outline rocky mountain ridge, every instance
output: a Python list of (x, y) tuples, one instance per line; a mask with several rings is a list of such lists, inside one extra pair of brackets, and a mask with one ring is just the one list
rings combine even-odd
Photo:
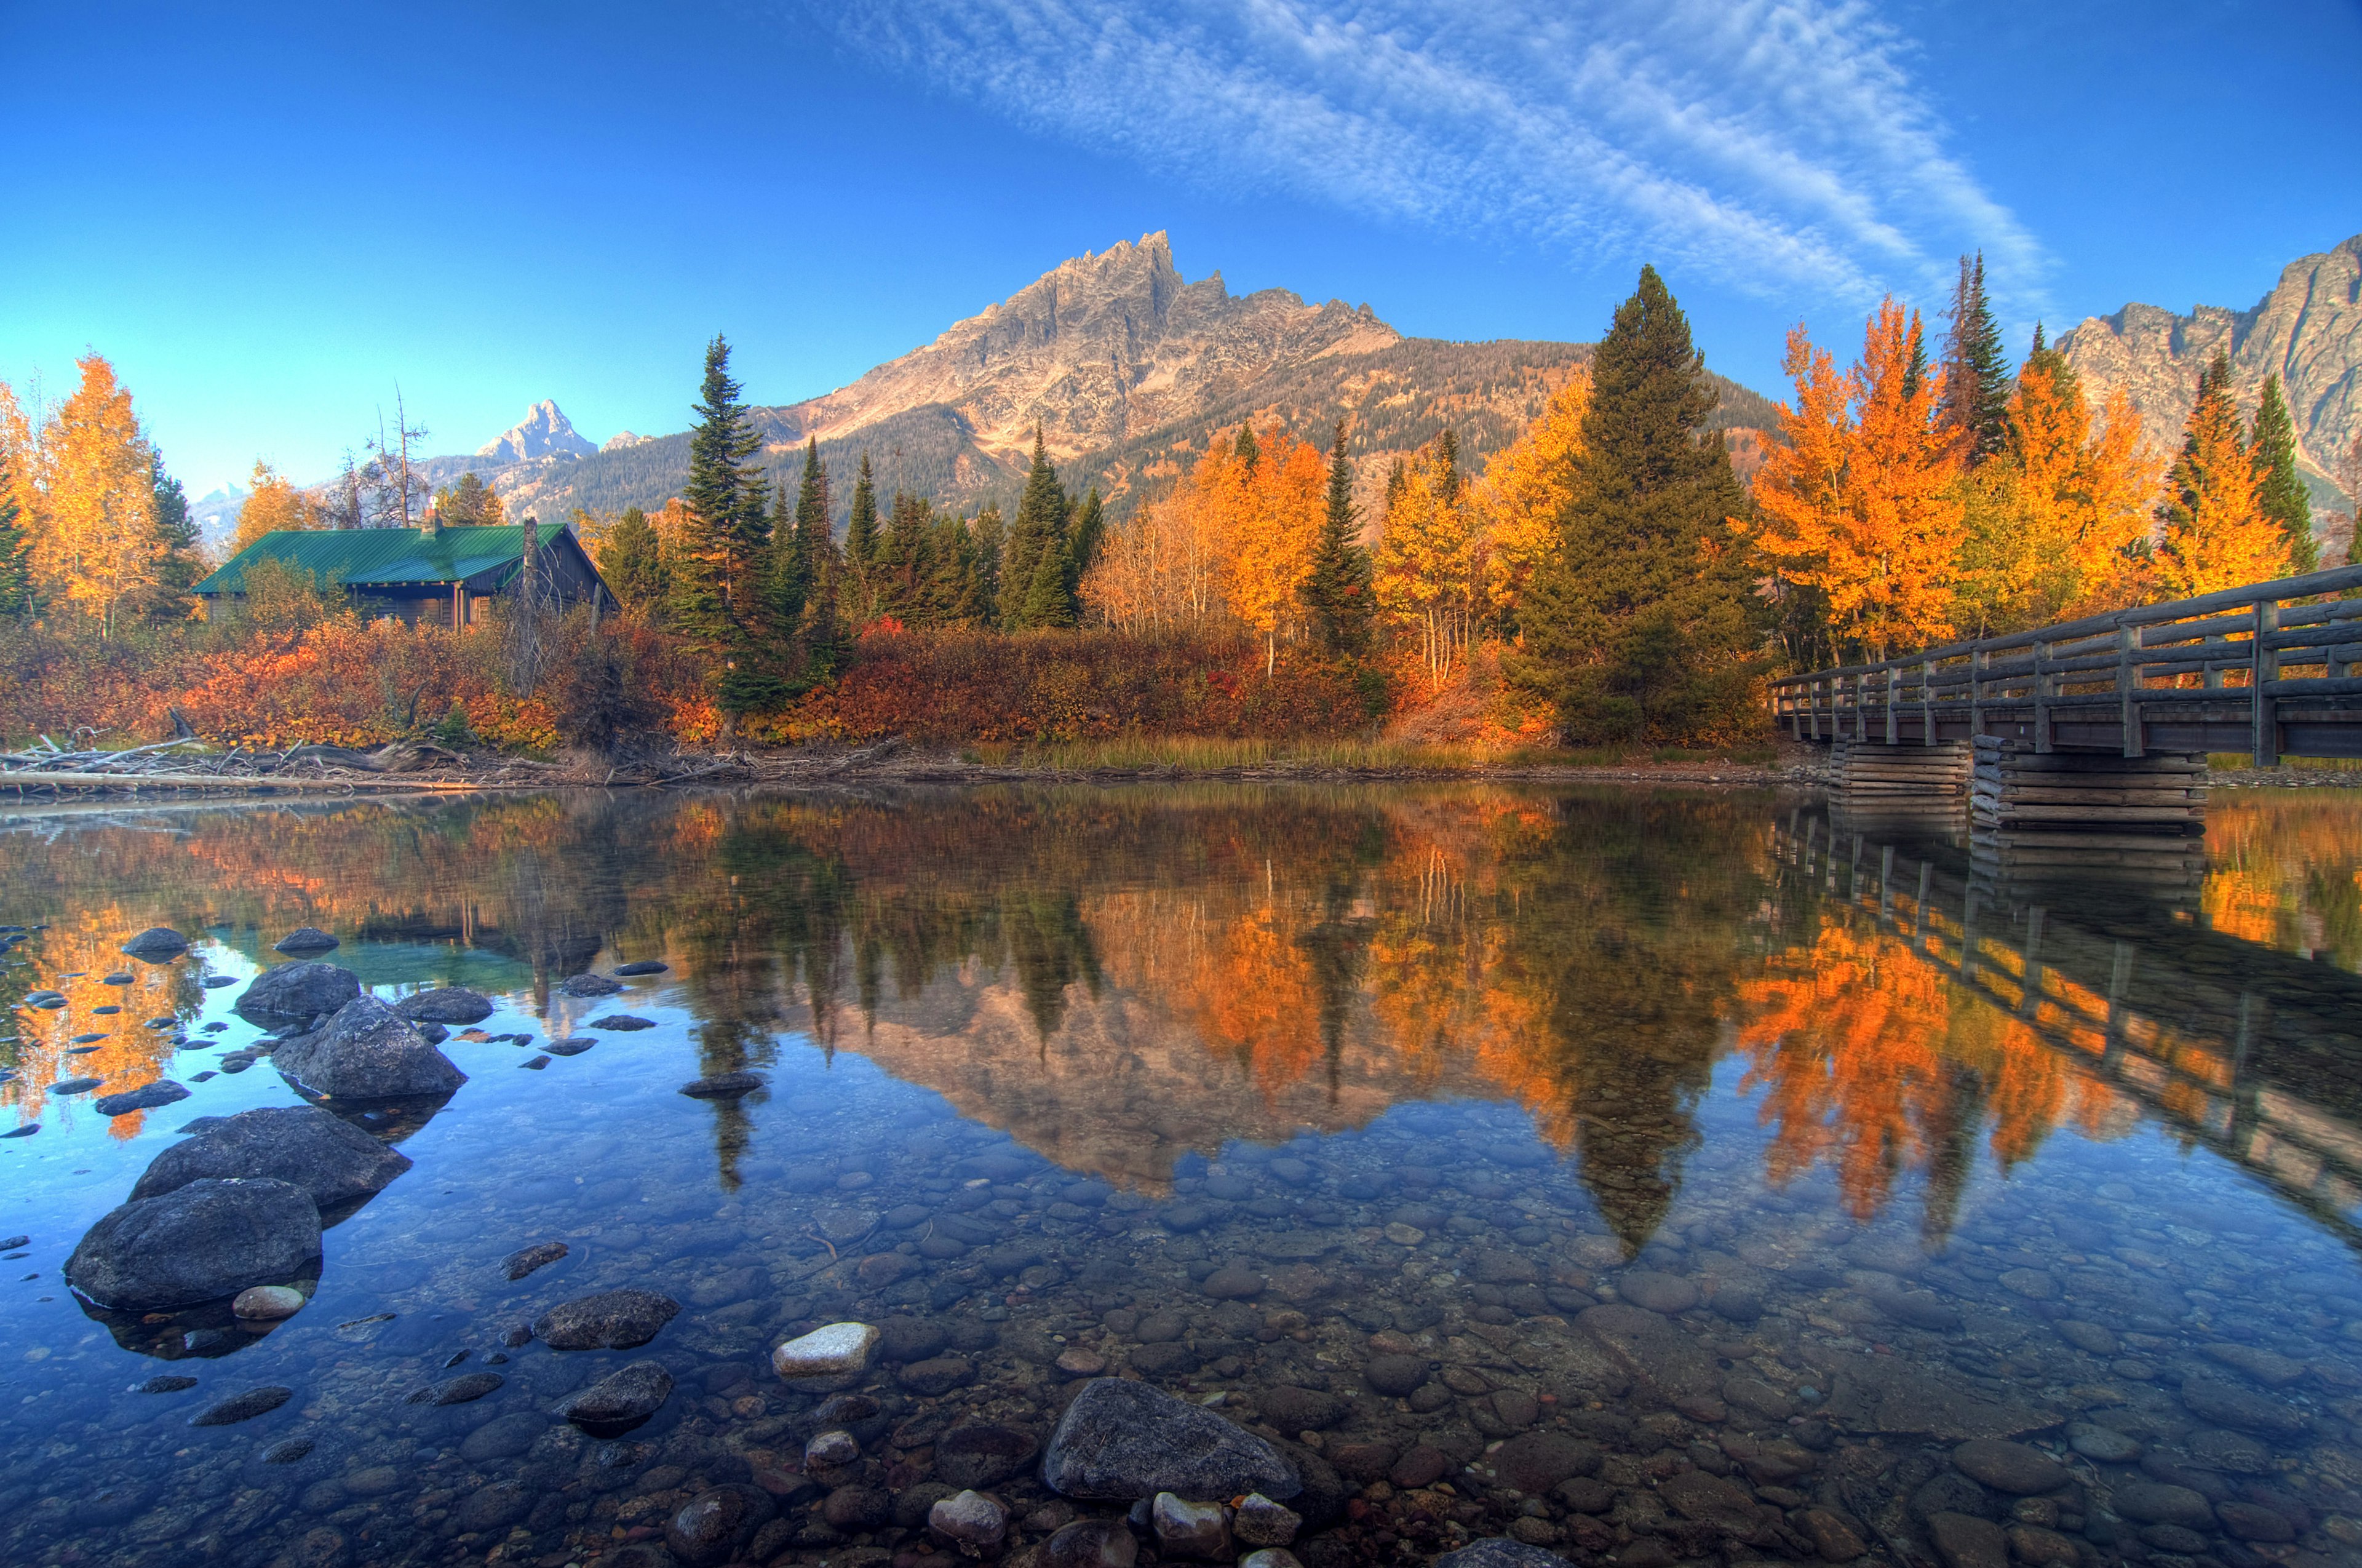
[(514, 464), (551, 456), (590, 457), (600, 448), (579, 435), (554, 401), (546, 399), (535, 403), (523, 420), (510, 429), (477, 449), (476, 457), (493, 458), (496, 463)]
[[(1283, 289), (1232, 295), (1219, 272), (1191, 282), (1175, 268), (1167, 237), (1160, 232), (1064, 262), (1011, 296), (836, 391), (800, 403), (756, 410), (775, 479), (792, 484), (806, 440), (817, 440), (834, 480), (834, 510), (844, 516), (854, 465), (868, 454), (883, 494), (902, 488), (961, 508), (1014, 500), (1038, 425), (1071, 489), (1095, 483), (1121, 504), (1170, 484), (1210, 435), (1253, 417), (1325, 444), (1337, 420), (1349, 421), (1367, 510), (1373, 511), (1388, 465), (1451, 425), (1477, 458), (1507, 443), (1588, 357), (1588, 345), (1545, 342), (1454, 343), (1405, 337), (1369, 308), (1332, 300), (1315, 305)], [(511, 505), (546, 517), (664, 504), (686, 476), (688, 435), (617, 438), (584, 458), (484, 472)], [(1719, 425), (1759, 431), (1772, 424), (1770, 402), (1726, 380)]]
[(2283, 269), (2278, 282), (2255, 306), (2243, 311), (2202, 304), (2184, 315), (2134, 302), (2111, 315), (2090, 317), (2058, 338), (2058, 348), (2081, 378), (2095, 403), (2121, 386), (2129, 393), (2149, 444), (2163, 453), (2179, 450), (2201, 370), (2219, 348), (2230, 352), (2235, 393), (2251, 412), (2267, 374), (2279, 375), (2297, 432), (2301, 459), (2317, 504), (2350, 509), (2355, 501), (2345, 493), (2356, 441), (2362, 438), (2362, 234), (2322, 253), (2300, 258)]

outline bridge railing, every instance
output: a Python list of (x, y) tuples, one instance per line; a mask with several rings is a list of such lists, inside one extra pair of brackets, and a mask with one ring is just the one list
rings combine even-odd
[(2255, 763), (2266, 767), (2279, 761), (2282, 709), (2296, 704), (2345, 708), (2362, 700), (2362, 598), (2318, 600), (2362, 588), (2362, 566), (2346, 566), (1999, 636), (1951, 644), (1893, 659), (1824, 669), (1772, 680), (1768, 697), (1773, 716), (1798, 739), (1849, 739), (1900, 744), (1906, 731), (1920, 743), (2027, 730), (2038, 752), (2054, 750), (2056, 726), (2062, 717), (2121, 724), (2123, 756), (2144, 756), (2146, 726), (2158, 717), (2183, 712), (2243, 723)]

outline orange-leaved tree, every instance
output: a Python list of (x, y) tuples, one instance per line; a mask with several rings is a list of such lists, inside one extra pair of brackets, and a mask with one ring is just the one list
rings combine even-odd
[(1757, 518), (1752, 526), (1736, 518), (1782, 580), (1823, 594), (1834, 634), (1871, 657), (1939, 639), (1950, 632), (1949, 599), (1963, 504), (1956, 485), (1959, 458), (1934, 425), (1935, 379), (1927, 370), (1921, 319), (1889, 299), (1868, 319), (1861, 356), (1850, 370), (1839, 376), (1827, 352), (1815, 348), (1802, 326), (1791, 331), (1783, 370), (1796, 383), (1796, 403), (1780, 410), (1784, 443), (1771, 449), (1755, 486)]
[(323, 526), (323, 520), (302, 491), (267, 461), (258, 458), (252, 470), (248, 496), (241, 507), (230, 545), (231, 554), (241, 551), (270, 532), (309, 531)]
[(1327, 478), (1326, 461), (1318, 447), (1275, 429), (1256, 442), (1242, 440), (1229, 470), (1227, 525), (1220, 530), (1223, 587), (1231, 613), (1264, 637), (1266, 645), (1266, 676), (1275, 668), (1275, 646), (1283, 631), (1291, 629), (1299, 609), (1298, 591), (1312, 565), (1313, 547), (1321, 524)]
[(2165, 500), (2156, 513), (2164, 526), (2155, 552), (2158, 582), (2169, 597), (2189, 597), (2287, 575), (2292, 569), (2288, 535), (2260, 506), (2260, 473), (2244, 435), (2231, 389), (2231, 367), (2227, 354), (2220, 351), (2201, 373), (2196, 402), (2186, 425), (2184, 447), (2167, 474)]
[(2147, 547), (2151, 529), (2148, 508), (2158, 484), (2158, 464), (2142, 445), (2138, 417), (2123, 388), (2111, 395), (2095, 427), (2078, 378), (2062, 355), (2043, 344), (2039, 332), (2009, 401), (2005, 445), (1998, 458), (1979, 468), (1970, 486), (1955, 618), (1959, 630), (1982, 636), (2140, 602), (2153, 592)]
[(1573, 493), (1573, 465), (1583, 446), (1582, 432), (1592, 387), (1588, 372), (1578, 372), (1550, 396), (1541, 412), (1516, 440), (1490, 458), (1472, 495), (1484, 537), (1485, 584), (1491, 612), (1507, 634), (1515, 635), (1518, 610), (1540, 566), (1561, 546), (1562, 515)]
[(102, 636), (112, 634), (118, 613), (139, 602), (155, 583), (169, 545), (157, 527), (153, 486), (154, 458), (132, 409), (132, 400), (107, 360), (94, 352), (78, 360), (82, 378), (74, 393), (55, 410), (38, 442), (40, 503), (34, 511), (32, 565), (43, 598), (72, 601), (96, 618)]
[(1481, 559), (1475, 515), (1459, 479), (1456, 442), (1448, 429), (1437, 442), (1416, 454), (1390, 495), (1375, 563), (1374, 600), (1383, 613), (1418, 638), (1421, 662), (1431, 686), (1440, 690), (1449, 680), (1473, 632), (1481, 613)]

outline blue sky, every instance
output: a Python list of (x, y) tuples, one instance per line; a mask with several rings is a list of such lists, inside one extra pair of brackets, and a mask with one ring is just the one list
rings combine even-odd
[(1982, 247), (2015, 348), (2037, 316), (2056, 329), (2126, 303), (2252, 304), (2288, 261), (2362, 230), (2362, 3), (1982, 0), (1981, 4), (1523, 0), (1447, 6), (1403, 0), (901, 0), (898, 3), (157, 5), (0, 1), (0, 91), (13, 131), (0, 166), (0, 379), (60, 395), (85, 348), (114, 359), (172, 468), (201, 493), (267, 458), (303, 479), (324, 476), (402, 392), (435, 452), (470, 450), (551, 396), (590, 438), (683, 428), (705, 337), (725, 331), (752, 398), (782, 403), (837, 386), (1077, 253), (1165, 228), (1184, 273), (1370, 304), (1406, 333), (1593, 339), (1644, 260), (1666, 272), (1714, 367), (1776, 395), (1782, 334), (1796, 319), (1841, 342), (1886, 290), (1935, 310), (1959, 252)]

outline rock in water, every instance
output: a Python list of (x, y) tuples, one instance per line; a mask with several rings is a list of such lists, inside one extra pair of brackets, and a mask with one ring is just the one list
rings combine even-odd
[(633, 1349), (647, 1342), (680, 1310), (678, 1303), (658, 1294), (627, 1287), (586, 1297), (553, 1308), (533, 1322), (533, 1334), (555, 1350)]
[(1507, 1538), (1482, 1539), (1436, 1559), (1434, 1568), (1565, 1568), (1566, 1560), (1543, 1549)]
[(655, 1021), (635, 1015), (619, 1013), (607, 1015), (591, 1021), (584, 1026), (591, 1029), (613, 1032), (635, 1032), (655, 1028)]
[(233, 1314), (238, 1319), (255, 1321), (274, 1321), (292, 1317), (307, 1304), (303, 1293), (290, 1286), (257, 1286), (240, 1292), (232, 1302)]
[(996, 1424), (977, 1423), (955, 1426), (939, 1435), (935, 1444), (935, 1479), (963, 1488), (993, 1485), (1018, 1473), (1034, 1455), (1039, 1446), (1032, 1434), (1016, 1428)]
[(568, 977), (559, 988), (568, 995), (579, 998), (595, 998), (616, 994), (624, 988), (618, 982), (604, 977), (587, 973)]
[(512, 1281), (522, 1280), (537, 1270), (568, 1255), (570, 1249), (566, 1242), (549, 1242), (532, 1245), (519, 1250), (503, 1260), (503, 1267), (507, 1278)]
[(92, 1103), (100, 1113), (111, 1118), (171, 1103), (190, 1097), (190, 1091), (182, 1085), (168, 1079), (160, 1079), (132, 1090), (97, 1098)]
[(702, 1493), (678, 1510), (665, 1527), (664, 1542), (677, 1559), (693, 1568), (707, 1568), (730, 1561), (777, 1512), (769, 1495), (751, 1485), (725, 1485)]
[(1231, 1534), (1223, 1506), (1218, 1502), (1187, 1501), (1166, 1490), (1155, 1495), (1150, 1518), (1160, 1544), (1161, 1555), (1212, 1562), (1228, 1561), (1232, 1555)]
[(274, 950), (283, 954), (324, 952), (337, 948), (341, 944), (338, 938), (315, 927), (306, 926), (296, 929), (275, 944)]
[(1054, 1533), (1043, 1546), (1043, 1568), (1134, 1568), (1139, 1544), (1122, 1519), (1083, 1518), (1065, 1526)]
[(654, 975), (668, 972), (668, 966), (666, 963), (651, 960), (644, 960), (619, 966), (613, 972), (619, 977), (638, 977)]
[(209, 1118), (204, 1131), (160, 1153), (130, 1192), (133, 1200), (157, 1197), (201, 1178), (272, 1178), (303, 1187), (321, 1210), (373, 1195), (412, 1166), (410, 1159), (318, 1106), (258, 1108), (226, 1118)]
[(736, 1099), (764, 1087), (766, 1080), (757, 1074), (741, 1071), (697, 1079), (681, 1087), (679, 1093), (692, 1098), (710, 1099)]
[(170, 928), (155, 927), (139, 933), (122, 946), (121, 951), (127, 955), (152, 962), (166, 962), (186, 951), (191, 944), (186, 938)]
[(421, 1389), (410, 1396), (408, 1403), (446, 1407), (473, 1402), (497, 1390), (504, 1385), (502, 1375), (487, 1372), (477, 1372), (464, 1375)]
[(822, 1327), (777, 1346), (772, 1353), (772, 1364), (779, 1376), (790, 1379), (865, 1371), (881, 1335), (877, 1328), (859, 1322), (839, 1322)]
[(597, 1434), (612, 1436), (651, 1417), (664, 1405), (674, 1386), (672, 1378), (660, 1363), (644, 1360), (627, 1365), (574, 1393), (557, 1404), (553, 1413)]
[(321, 1231), (317, 1209), (303, 1188), (281, 1180), (197, 1179), (161, 1196), (128, 1202), (106, 1214), (85, 1234), (66, 1264), (66, 1280), (76, 1291), (101, 1306), (127, 1310), (165, 1309), (229, 1297), (252, 1285), (280, 1283), (304, 1273), (321, 1254)]
[(935, 1501), (927, 1516), (930, 1532), (938, 1540), (969, 1557), (997, 1556), (1005, 1540), (1008, 1521), (1006, 1509), (998, 1502), (973, 1490), (964, 1490), (953, 1496)]
[(414, 1022), (429, 1022), (448, 1025), (467, 1025), (481, 1021), (495, 1010), (492, 1002), (481, 994), (468, 988), (449, 987), (424, 990), (401, 999), (392, 1005), (392, 1012)]
[(267, 970), (248, 985), (233, 1008), (248, 1021), (268, 1026), (302, 1025), (323, 1014), (333, 1014), (361, 994), (359, 977), (351, 970), (318, 962), (292, 962)]
[(255, 1418), (278, 1408), (292, 1397), (292, 1390), (284, 1386), (268, 1386), (248, 1390), (217, 1403), (189, 1420), (191, 1426), (215, 1426), (233, 1424)]
[(1063, 1416), (1043, 1455), (1041, 1476), (1054, 1490), (1074, 1497), (1132, 1500), (1168, 1491), (1183, 1497), (1228, 1497), (1255, 1491), (1280, 1501), (1297, 1496), (1303, 1485), (1293, 1467), (1269, 1444), (1215, 1414), (1145, 1384), (1102, 1376), (1087, 1383)]
[(334, 1099), (370, 1099), (450, 1094), (466, 1082), (466, 1076), (407, 1021), (373, 998), (360, 997), (348, 1002), (318, 1032), (281, 1044), (271, 1059), (283, 1077), (314, 1093)]

